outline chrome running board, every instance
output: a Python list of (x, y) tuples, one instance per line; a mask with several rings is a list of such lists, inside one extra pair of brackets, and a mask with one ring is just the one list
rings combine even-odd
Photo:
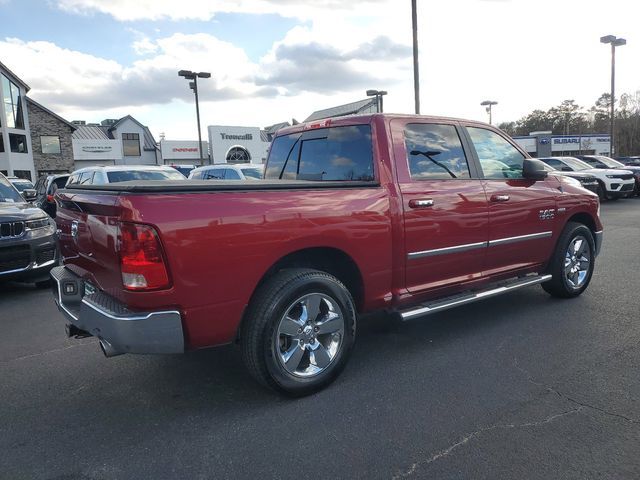
[(551, 279), (552, 275), (536, 275), (523, 277), (494, 285), (488, 289), (470, 293), (464, 293), (420, 305), (409, 310), (405, 310), (399, 312), (403, 321), (411, 320), (417, 317), (439, 312), (451, 308), (471, 303), (522, 288), (542, 283)]

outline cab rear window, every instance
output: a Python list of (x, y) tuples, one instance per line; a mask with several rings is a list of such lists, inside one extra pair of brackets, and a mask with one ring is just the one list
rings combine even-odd
[(272, 144), (265, 174), (265, 179), (309, 180), (314, 181), (374, 181), (374, 173), (371, 136), (371, 129), (369, 125), (356, 125), (313, 130), (277, 137)]

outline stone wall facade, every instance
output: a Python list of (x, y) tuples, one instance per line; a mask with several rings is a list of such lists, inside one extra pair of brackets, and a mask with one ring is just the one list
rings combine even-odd
[[(28, 100), (27, 104), (30, 123), (30, 130), (32, 145), (34, 166), (38, 177), (45, 174), (71, 172), (74, 170), (74, 163), (72, 143), (72, 134), (74, 130), (71, 126), (42, 108), (33, 102)], [(60, 154), (43, 154), (40, 136), (58, 136), (60, 141)]]

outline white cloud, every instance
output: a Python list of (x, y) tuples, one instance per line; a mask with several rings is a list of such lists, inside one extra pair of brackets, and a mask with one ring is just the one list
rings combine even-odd
[[(180, 34), (154, 39), (138, 36), (131, 48), (144, 56), (129, 66), (80, 52), (63, 49), (50, 42), (25, 42), (15, 39), (0, 42), (4, 62), (33, 87), (33, 97), (78, 119), (83, 112), (138, 113), (156, 132), (165, 131), (169, 137), (193, 138), (193, 97), (184, 80), (175, 75), (180, 68), (211, 71), (213, 78), (201, 82), (203, 124), (264, 125), (296, 117), (300, 121), (313, 111), (364, 98), (365, 88), (388, 89), (384, 110), (405, 113), (413, 111), (412, 63), (406, 47), (411, 45), (410, 0), (381, 0), (374, 2), (326, 0), (227, 0), (223, 1), (123, 0), (57, 0), (58, 5), (67, 11), (89, 15), (102, 12), (122, 21), (169, 19), (209, 19), (218, 12), (272, 13), (309, 20), (293, 28), (257, 62), (251, 61), (242, 49), (207, 34)], [(623, 0), (610, 0), (607, 9), (628, 13), (604, 17), (600, 0), (539, 0), (534, 8), (526, 1), (465, 0), (418, 2), (422, 113), (488, 119), (480, 102), (488, 98), (500, 102), (494, 110), (494, 121), (514, 120), (535, 108), (548, 108), (569, 97), (586, 106), (609, 88), (609, 56), (599, 37), (609, 33), (627, 37), (630, 44), (618, 50), (617, 92), (634, 91), (640, 88), (640, 65), (632, 59), (640, 57), (640, 40), (637, 35), (636, 7)]]
[(273, 13), (289, 17), (312, 18), (318, 13), (329, 11), (335, 12), (360, 10), (364, 11), (388, 0), (363, 0), (353, 1), (331, 0), (182, 0), (178, 2), (171, 0), (55, 0), (58, 7), (65, 11), (74, 13), (85, 14), (102, 13), (107, 14), (120, 21), (153, 20), (167, 19), (174, 20), (209, 20), (219, 13)]
[(158, 46), (148, 38), (146, 37), (144, 38), (133, 42), (132, 47), (135, 53), (142, 56), (152, 54), (157, 52)]

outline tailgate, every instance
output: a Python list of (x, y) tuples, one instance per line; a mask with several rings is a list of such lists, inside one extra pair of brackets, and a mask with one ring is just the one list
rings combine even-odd
[(71, 190), (58, 191), (56, 198), (58, 205), (56, 222), (59, 230), (60, 251), (64, 264), (81, 277), (108, 293), (116, 295), (122, 290), (122, 286), (117, 248), (118, 223), (122, 210), (118, 195), (110, 192), (75, 192)]

